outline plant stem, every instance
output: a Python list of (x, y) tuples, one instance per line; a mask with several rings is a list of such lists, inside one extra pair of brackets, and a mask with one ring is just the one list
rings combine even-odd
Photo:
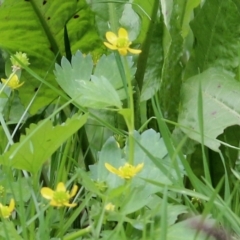
[(81, 236), (85, 235), (85, 234), (90, 232), (91, 228), (90, 226), (89, 226), (85, 228), (70, 234), (63, 238), (63, 240), (73, 240), (77, 238), (77, 237), (81, 237)]
[(131, 76), (129, 67), (128, 62), (126, 57), (124, 57), (122, 58), (125, 71), (126, 78), (127, 82), (128, 90), (128, 105), (129, 113), (131, 114), (127, 114), (127, 120), (125, 115), (125, 119), (127, 123), (129, 135), (129, 158), (128, 162), (131, 164), (133, 164), (134, 160), (134, 138), (133, 136), (135, 127), (134, 126), (134, 109), (133, 92), (131, 80)]
[(4, 119), (2, 113), (0, 113), (0, 122), (6, 136), (8, 140), (8, 141), (12, 146), (14, 143), (12, 139), (11, 135)]
[(118, 27), (118, 23), (117, 16), (115, 8), (115, 3), (111, 2), (108, 3), (109, 17), (110, 27), (113, 32), (117, 32)]

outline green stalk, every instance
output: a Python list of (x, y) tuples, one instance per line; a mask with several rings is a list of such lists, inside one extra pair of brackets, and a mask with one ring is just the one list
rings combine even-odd
[(55, 182), (66, 181), (67, 179), (66, 166), (66, 165), (68, 158), (72, 142), (72, 140), (73, 139), (69, 138), (64, 146), (64, 148), (60, 163), (60, 166), (58, 170), (57, 181)]
[(64, 225), (64, 208), (60, 208), (62, 209), (59, 209), (60, 213), (60, 239), (63, 239), (63, 235), (64, 233), (63, 229)]
[(0, 113), (0, 122), (6, 136), (8, 140), (8, 141), (12, 146), (14, 143), (12, 139), (11, 135), (4, 119), (2, 113)]
[(86, 234), (90, 232), (91, 228), (90, 226), (89, 226), (85, 228), (70, 234), (63, 238), (63, 240), (73, 240)]
[(111, 29), (113, 32), (117, 32), (118, 27), (118, 23), (117, 16), (115, 8), (115, 3), (111, 2), (108, 2), (109, 19)]
[(124, 57), (122, 58), (125, 71), (126, 78), (127, 82), (128, 90), (128, 100), (129, 98), (128, 105), (129, 113), (127, 117), (127, 121), (125, 117), (127, 123), (129, 134), (129, 163), (132, 164), (133, 164), (134, 158), (134, 138), (133, 136), (135, 127), (134, 126), (134, 106), (133, 93), (131, 80), (131, 76), (129, 67), (128, 62), (126, 57)]

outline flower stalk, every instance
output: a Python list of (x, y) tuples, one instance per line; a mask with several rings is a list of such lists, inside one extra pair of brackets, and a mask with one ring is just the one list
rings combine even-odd
[(134, 160), (134, 138), (133, 136), (135, 127), (134, 124), (134, 109), (133, 92), (131, 78), (130, 70), (129, 67), (128, 62), (126, 57), (123, 57), (123, 62), (126, 76), (128, 89), (128, 97), (129, 101), (128, 103), (128, 107), (130, 111), (130, 116), (128, 126), (129, 137), (128, 141), (129, 145), (129, 157), (128, 162), (131, 164), (133, 164)]
[[(129, 153), (128, 160), (129, 164), (133, 164), (134, 160), (134, 138), (133, 136), (135, 127), (134, 126), (134, 105), (133, 94), (131, 74), (130, 70), (126, 56), (129, 52), (133, 54), (140, 54), (142, 50), (129, 48), (132, 43), (129, 39), (128, 33), (126, 29), (122, 28), (119, 28), (117, 36), (114, 32), (110, 32), (110, 31), (106, 33), (106, 38), (108, 42), (104, 42), (104, 45), (108, 48), (112, 50), (117, 50), (120, 55), (122, 56), (119, 68), (120, 72), (124, 69), (124, 73), (125, 77), (123, 77), (123, 85), (127, 88), (126, 91), (128, 102), (128, 108), (119, 110), (119, 113), (122, 114), (126, 122), (128, 128), (129, 136), (128, 145), (129, 143)], [(123, 68), (122, 70), (122, 66), (123, 64)]]

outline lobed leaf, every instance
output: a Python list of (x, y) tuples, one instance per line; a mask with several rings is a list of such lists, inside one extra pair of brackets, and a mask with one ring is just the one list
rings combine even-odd
[[(59, 84), (66, 93), (80, 105), (86, 107), (99, 109), (114, 106), (121, 109), (122, 104), (120, 100), (125, 99), (126, 97), (121, 76), (119, 71), (118, 66), (115, 60), (114, 53), (107, 56), (103, 55), (96, 64), (95, 69), (93, 69), (93, 63), (92, 59), (90, 55), (84, 56), (79, 50), (72, 58), (72, 64), (64, 57), (61, 62), (61, 67), (57, 63), (55, 73), (56, 79)], [(132, 57), (128, 57), (128, 61), (131, 73), (132, 78), (136, 69), (133, 65)], [(94, 71), (94, 75), (91, 75), (92, 71)]]
[(29, 128), (26, 131), (26, 135), (21, 136), (20, 141), (16, 143), (10, 147), (9, 151), (0, 156), (0, 164), (6, 165), (15, 168), (28, 171), (35, 174), (40, 170), (42, 166), (61, 145), (73, 134), (84, 125), (87, 120), (88, 114), (80, 115), (76, 114), (70, 119), (60, 125), (53, 126), (50, 120), (46, 120), (42, 121), (37, 124), (31, 124)]

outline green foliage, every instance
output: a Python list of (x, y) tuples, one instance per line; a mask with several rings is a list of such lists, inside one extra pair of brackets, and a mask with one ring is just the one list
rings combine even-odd
[[(134, 165), (144, 163), (143, 170), (134, 178), (132, 180), (130, 185), (118, 176), (108, 172), (105, 166), (106, 162), (117, 168), (124, 165), (127, 161), (129, 149), (120, 149), (118, 144), (114, 138), (109, 138), (103, 147), (99, 154), (99, 158), (98, 163), (90, 167), (90, 176), (95, 184), (94, 188), (91, 181), (87, 181), (85, 175), (83, 182), (85, 187), (92, 190), (105, 200), (115, 205), (116, 207), (121, 209), (121, 213), (126, 215), (140, 210), (145, 206), (150, 207), (150, 212), (146, 213), (146, 218), (148, 214), (158, 215), (161, 204), (156, 204), (162, 200), (152, 193), (157, 193), (163, 190), (157, 186), (146, 184), (146, 180), (156, 180), (163, 184), (172, 184), (172, 183), (176, 177), (176, 172), (174, 171), (173, 164), (168, 156), (165, 144), (159, 134), (152, 130), (147, 130), (140, 135), (135, 131), (134, 137), (136, 141), (134, 152)], [(170, 204), (168, 211), (172, 213), (169, 216), (169, 225), (174, 223), (178, 215), (185, 212), (186, 208), (182, 206), (178, 207)], [(137, 228), (144, 228), (143, 223), (140, 221), (131, 219), (131, 224)], [(111, 221), (118, 219), (118, 214), (114, 217), (109, 219)], [(104, 191), (104, 197), (98, 192), (100, 191)], [(156, 159), (160, 160), (155, 166)], [(179, 167), (182, 168), (181, 165), (179, 162)], [(156, 213), (153, 214), (155, 208)], [(97, 186), (98, 190), (95, 189)]]
[(202, 112), (204, 136), (204, 144), (217, 152), (221, 143), (216, 139), (224, 130), (224, 129), (230, 126), (239, 124), (239, 113), (240, 111), (238, 102), (240, 91), (240, 84), (229, 75), (223, 71), (213, 68), (207, 70), (200, 74), (191, 78), (184, 82), (182, 90), (182, 100), (181, 109), (179, 117), (179, 122), (182, 127), (182, 131), (186, 133), (191, 138), (201, 143), (201, 134), (200, 117), (197, 110), (199, 105), (197, 96), (198, 96), (199, 87), (201, 87), (202, 103), (203, 107)]
[[(166, 31), (165, 35), (168, 41), (164, 47), (164, 60), (161, 78), (161, 88), (159, 94), (160, 98), (160, 102), (162, 109), (164, 117), (171, 120), (175, 121), (177, 120), (179, 99), (180, 99), (181, 80), (182, 66), (180, 62), (183, 50), (183, 39), (181, 35), (181, 30), (182, 10), (179, 5), (174, 5), (171, 12), (171, 16), (169, 20), (170, 27)], [(171, 101), (168, 100), (171, 99)]]
[(230, 71), (234, 73), (239, 64), (239, 43), (238, 45), (240, 31), (238, 27), (238, 23), (240, 20), (240, 14), (235, 4), (232, 0), (222, 1), (220, 2), (216, 0), (208, 0), (203, 6), (197, 15), (191, 23), (191, 27), (195, 38), (196, 38), (196, 45), (194, 49), (187, 67), (187, 76), (191, 76), (198, 73), (203, 71), (210, 67), (220, 67)]
[[(84, 239), (119, 239), (123, 240), (134, 239), (198, 240), (213, 239), (219, 236), (223, 239), (236, 239), (240, 236), (239, 173), (239, 125), (240, 65), (239, 30), (240, 10), (238, 0), (153, 0), (145, 1), (137, 0), (103, 1), (91, 0), (72, 1), (30, 0), (26, 1), (0, 0), (0, 52), (0, 76), (7, 79), (10, 74), (16, 74), (24, 84), (18, 89), (11, 89), (19, 83), (17, 77), (12, 85), (0, 83), (0, 239), (61, 239), (65, 240)], [(31, 65), (18, 68), (9, 59), (21, 66), (22, 62), (14, 56), (21, 56), (25, 52)], [(110, 32), (117, 33), (120, 27), (126, 28), (129, 37), (115, 38)], [(122, 56), (121, 50), (142, 49), (142, 54)], [(106, 37), (115, 50), (105, 48), (104, 43)]]
[[(61, 62), (61, 67), (58, 65), (56, 65), (56, 72), (55, 70), (56, 79), (64, 91), (77, 103), (81, 106), (86, 107), (95, 108), (99, 109), (114, 106), (121, 109), (122, 104), (120, 99), (126, 99), (126, 94), (123, 88), (123, 82), (116, 62), (113, 54), (107, 56), (103, 55), (96, 64), (94, 71), (94, 75), (90, 76), (93, 70), (93, 63), (90, 55), (85, 56), (78, 52), (73, 56), (71, 64), (69, 62), (66, 58), (63, 58)], [(131, 78), (136, 70), (132, 67), (133, 63), (130, 58), (129, 62), (131, 69)]]
[[(0, 47), (13, 53), (17, 51), (26, 52), (30, 59), (31, 69), (43, 79), (53, 86), (58, 87), (52, 73), (55, 60), (60, 60), (61, 56), (65, 54), (64, 43), (64, 26), (67, 25), (68, 35), (70, 40), (72, 52), (80, 49), (85, 53), (95, 51), (95, 55), (102, 54), (102, 45), (96, 32), (94, 24), (94, 16), (85, 1), (45, 1), (40, 0), (28, 1), (21, 1), (5, 0), (1, 6), (0, 11), (0, 31), (3, 32), (0, 42)], [(26, 82), (19, 92), (21, 100), (26, 107), (32, 98), (34, 93), (40, 86), (40, 81), (28, 73), (24, 73), (22, 79)], [(40, 90), (31, 108), (32, 113), (37, 112), (40, 108), (45, 106), (56, 98), (57, 94), (47, 86), (43, 85)]]
[(152, 17), (156, 19), (154, 23), (152, 23), (151, 30), (151, 34), (147, 34), (144, 44), (145, 49), (143, 50), (145, 54), (141, 54), (140, 59), (138, 62), (138, 69), (136, 74), (136, 78), (139, 86), (141, 90), (141, 101), (145, 101), (149, 99), (159, 90), (160, 86), (161, 73), (163, 61), (163, 49), (162, 44), (163, 30), (162, 17), (159, 21), (157, 18), (157, 13), (155, 9), (155, 12), (153, 11)]
[(53, 126), (50, 120), (45, 120), (36, 124), (31, 124), (29, 128), (30, 129), (26, 129), (26, 135), (21, 137), (19, 143), (15, 143), (7, 152), (0, 156), (0, 163), (4, 165), (13, 167), (17, 169), (26, 170), (32, 173), (36, 174), (41, 168), (44, 162), (48, 161), (48, 159), (68, 138), (80, 128), (84, 125), (87, 119), (88, 115), (75, 115), (70, 119), (58, 126)]
[(0, 239), (17, 240), (23, 240), (23, 238), (18, 234), (16, 229), (15, 228), (13, 223), (11, 222), (5, 221), (0, 223)]

